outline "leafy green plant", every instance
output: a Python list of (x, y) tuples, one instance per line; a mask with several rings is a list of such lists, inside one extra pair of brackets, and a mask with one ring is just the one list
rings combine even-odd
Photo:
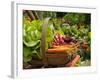
[(35, 20), (31, 22), (27, 21), (29, 20), (24, 19), (23, 35), (23, 41), (24, 47), (23, 45), (24, 49), (23, 47), (24, 58), (24, 62), (27, 62), (31, 60), (32, 58), (33, 57), (38, 59), (42, 59), (41, 48), (40, 49), (41, 43), (41, 31), (42, 29), (41, 28), (43, 23), (41, 22), (43, 21)]

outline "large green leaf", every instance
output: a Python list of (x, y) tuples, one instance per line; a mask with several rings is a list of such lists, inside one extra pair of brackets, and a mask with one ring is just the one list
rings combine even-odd
[(26, 46), (29, 47), (33, 47), (39, 43), (41, 41), (39, 40), (35, 41), (28, 42), (24, 41), (23, 41)]

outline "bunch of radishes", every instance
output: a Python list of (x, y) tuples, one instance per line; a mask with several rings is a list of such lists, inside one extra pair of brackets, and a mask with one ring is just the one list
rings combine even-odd
[(64, 44), (64, 36), (59, 34), (55, 34), (54, 36), (54, 40), (52, 41), (52, 45), (60, 45)]
[(57, 45), (55, 46), (61, 45), (68, 44), (75, 41), (75, 39), (69, 36), (62, 35), (58, 33), (54, 35), (54, 40), (52, 41), (52, 45)]

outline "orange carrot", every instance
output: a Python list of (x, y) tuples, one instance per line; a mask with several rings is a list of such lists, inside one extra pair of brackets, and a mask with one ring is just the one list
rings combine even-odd
[(47, 52), (50, 53), (54, 53), (59, 52), (57, 53), (62, 52), (63, 52), (67, 50), (66, 46), (65, 48), (63, 47), (64, 48), (59, 47), (59, 48), (48, 49)]
[(74, 67), (76, 63), (80, 60), (80, 56), (78, 54), (72, 61), (65, 65), (68, 67)]

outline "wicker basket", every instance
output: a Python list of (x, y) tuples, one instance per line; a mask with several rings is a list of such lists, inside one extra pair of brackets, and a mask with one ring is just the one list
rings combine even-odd
[[(69, 62), (71, 60), (69, 59), (68, 58), (69, 55), (72, 56), (72, 54), (76, 54), (77, 53), (77, 49), (76, 44), (69, 44), (72, 45), (74, 50), (71, 52), (66, 50), (68, 54), (62, 52), (58, 53), (48, 53), (46, 50), (46, 42), (45, 44), (46, 40), (46, 29), (48, 25), (48, 22), (50, 18), (46, 18), (44, 22), (42, 30), (42, 34), (41, 47), (43, 58), (43, 62), (44, 66), (51, 65), (63, 65)], [(74, 51), (74, 52), (73, 53), (73, 51)]]

